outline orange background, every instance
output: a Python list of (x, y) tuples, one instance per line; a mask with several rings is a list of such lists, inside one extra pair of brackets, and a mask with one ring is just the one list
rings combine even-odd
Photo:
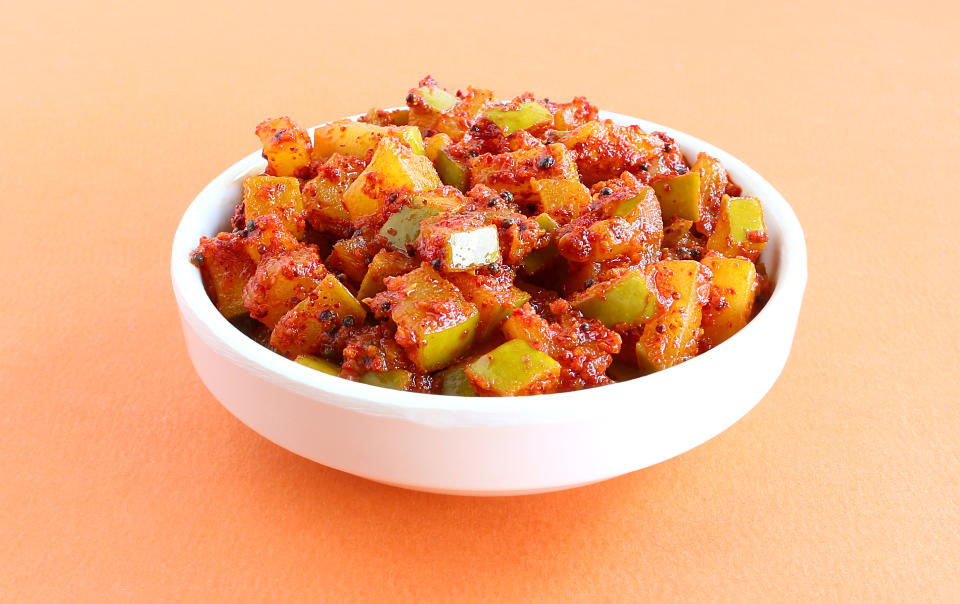
[[(0, 599), (24, 601), (236, 600), (423, 601), (830, 600), (946, 600), (960, 594), (960, 406), (958, 400), (957, 180), (960, 133), (960, 51), (955, 30), (960, 14), (953, 2), (819, 2), (793, 6), (695, 1), (677, 7), (596, 1), (457, 8), (450, 1), (384, 5), (208, 2), (5, 3), (0, 27), (2, 152), (3, 284), (0, 295)], [(602, 484), (537, 497), (479, 499), (422, 494), (384, 486), (316, 465), (272, 445), (230, 416), (204, 389), (187, 359), (168, 276), (168, 255), (175, 226), (186, 205), (213, 176), (257, 146), (252, 127), (263, 117), (287, 113), (306, 125), (403, 100), (406, 90), (428, 72), (452, 88), (473, 83), (509, 96), (528, 89), (561, 100), (583, 92), (602, 107), (671, 125), (729, 150), (765, 175), (792, 203), (807, 231), (810, 279), (792, 356), (775, 389), (742, 421), (714, 440), (676, 459)]]

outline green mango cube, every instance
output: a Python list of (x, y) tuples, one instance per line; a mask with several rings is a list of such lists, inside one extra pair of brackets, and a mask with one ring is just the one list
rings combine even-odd
[(545, 106), (535, 101), (527, 101), (522, 103), (516, 108), (505, 109), (501, 108), (490, 108), (485, 113), (485, 117), (495, 124), (507, 135), (520, 130), (525, 130), (537, 125), (553, 122), (553, 116)]
[(379, 312), (387, 312), (398, 327), (396, 340), (404, 349), (420, 371), (433, 371), (447, 367), (468, 351), (474, 342), (479, 316), (477, 308), (465, 299), (459, 290), (428, 265), (424, 264), (420, 268), (391, 279), (387, 290), (366, 302)]
[(656, 298), (648, 289), (645, 276), (642, 270), (631, 270), (623, 275), (613, 279), (596, 284), (571, 298), (571, 305), (586, 316), (600, 320), (605, 326), (612, 327), (617, 324), (640, 325), (653, 316), (658, 308)]
[(452, 157), (446, 149), (441, 149), (438, 153), (434, 163), (435, 168), (442, 182), (447, 185), (453, 186), (462, 191), (466, 191), (468, 182), (468, 171), (466, 166)]
[(673, 217), (678, 217), (695, 222), (701, 220), (701, 176), (699, 171), (691, 170), (685, 174), (672, 177), (652, 183), (653, 188), (660, 203), (664, 221)]
[(441, 387), (441, 394), (452, 396), (468, 396), (473, 397), (478, 395), (465, 373), (466, 363), (460, 363), (443, 371), (439, 376)]
[(475, 384), (481, 385), (482, 389), (501, 396), (514, 396), (545, 391), (556, 384), (561, 367), (558, 362), (546, 354), (537, 350), (524, 340), (514, 339), (503, 344), (492, 351), (480, 357), (466, 367), (465, 372), (469, 379)]
[(339, 376), (340, 368), (337, 364), (324, 358), (312, 355), (302, 355), (296, 358), (296, 362), (302, 365), (329, 375)]
[(397, 369), (384, 372), (367, 372), (360, 376), (359, 382), (375, 386), (397, 390), (405, 390), (411, 383), (413, 379), (413, 374), (408, 371), (400, 369)]

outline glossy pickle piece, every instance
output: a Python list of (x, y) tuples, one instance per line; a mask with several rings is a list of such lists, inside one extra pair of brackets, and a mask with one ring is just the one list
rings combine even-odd
[(314, 129), (313, 159), (324, 160), (336, 154), (365, 158), (375, 149), (383, 138), (389, 137), (396, 138), (406, 145), (415, 153), (423, 155), (424, 151), (424, 143), (419, 129), (413, 126), (384, 126), (348, 120), (340, 120)]
[(423, 265), (417, 269), (400, 276), (386, 279), (387, 290), (363, 301), (380, 317), (389, 316), (397, 326), (396, 341), (404, 348), (416, 367), (422, 371), (434, 371), (448, 366), (471, 348), (476, 334), (479, 316), (476, 306), (466, 300), (458, 289), (428, 265)]
[(525, 101), (525, 102), (509, 104), (505, 106), (496, 106), (485, 111), (484, 116), (496, 125), (506, 135), (521, 130), (526, 130), (538, 126), (549, 124), (553, 122), (553, 116), (544, 105), (536, 101)]
[(598, 319), (607, 327), (612, 327), (618, 324), (640, 325), (652, 317), (657, 309), (657, 299), (648, 287), (644, 271), (635, 269), (613, 279), (595, 284), (570, 299), (571, 305), (586, 316)]
[(298, 238), (302, 238), (305, 226), (303, 197), (301, 193), (299, 179), (292, 177), (282, 177), (262, 175), (245, 178), (243, 182), (243, 204), (245, 221), (251, 221), (261, 216), (274, 215), (278, 217), (286, 230)]
[(257, 126), (255, 132), (261, 142), (263, 149), (263, 155), (267, 160), (266, 174), (280, 177), (295, 176), (308, 165), (311, 157), (312, 143), (307, 131), (299, 127), (288, 117), (281, 117), (266, 120)]
[(397, 276), (415, 269), (419, 264), (405, 253), (384, 249), (375, 255), (369, 265), (357, 292), (357, 298), (363, 299), (372, 297), (385, 289), (384, 281), (386, 277)]
[(556, 385), (561, 368), (558, 362), (546, 354), (534, 348), (523, 339), (514, 339), (505, 343), (466, 366), (465, 373), (473, 386), (478, 389), (499, 396), (517, 396), (548, 391)]
[(712, 273), (709, 302), (703, 308), (702, 324), (704, 335), (712, 346), (716, 346), (729, 338), (745, 326), (752, 315), (758, 287), (757, 272), (753, 263), (745, 258), (727, 258), (716, 256), (704, 258), (703, 263)]
[(531, 298), (530, 294), (512, 284), (512, 275), (506, 274), (506, 269), (500, 269), (503, 273), (499, 279), (495, 276), (487, 277), (474, 272), (454, 273), (447, 275), (448, 279), (459, 289), (466, 299), (476, 306), (479, 314), (476, 341), (481, 342), (489, 339), (500, 332), (500, 327), (503, 322), (515, 309), (519, 308)]
[(646, 373), (662, 370), (680, 363), (696, 355), (701, 323), (703, 305), (707, 302), (709, 293), (709, 272), (699, 263), (692, 260), (660, 261), (651, 267), (651, 278), (659, 300), (659, 313), (646, 323), (635, 348), (640, 369)]
[(467, 363), (459, 363), (440, 372), (438, 380), (440, 385), (440, 394), (451, 396), (464, 396), (473, 397), (479, 395), (465, 372)]
[(707, 248), (728, 257), (743, 256), (756, 263), (768, 240), (761, 203), (753, 198), (734, 198), (724, 195), (720, 204), (719, 217), (714, 231), (707, 242)]
[(300, 355), (294, 360), (298, 363), (312, 369), (334, 376), (339, 376), (340, 370), (339, 365), (327, 359), (313, 355)]
[(487, 224), (483, 216), (475, 213), (463, 214), (444, 213), (423, 220), (420, 224), (420, 229), (416, 245), (419, 256), (424, 261), (433, 262), (447, 271), (468, 271), (501, 261), (501, 248), (497, 227)]
[(343, 197), (343, 203), (354, 220), (372, 215), (383, 208), (387, 196), (398, 191), (420, 192), (438, 188), (442, 185), (431, 161), (425, 156), (415, 153), (412, 149), (392, 137), (383, 137), (379, 142), (368, 166), (348, 188)]
[(346, 326), (348, 328), (362, 323), (366, 316), (366, 311), (360, 303), (340, 281), (331, 274), (327, 274), (312, 291), (279, 319), (273, 329), (270, 342), (275, 349), (289, 357), (324, 352), (333, 346), (337, 331)]

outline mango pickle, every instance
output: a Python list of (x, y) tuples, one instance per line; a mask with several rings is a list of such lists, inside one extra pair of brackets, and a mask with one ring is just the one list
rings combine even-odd
[(684, 174), (670, 177), (651, 183), (654, 189), (661, 206), (662, 216), (665, 221), (670, 218), (677, 217), (695, 222), (701, 220), (700, 174), (696, 171), (691, 171)]
[(545, 106), (535, 101), (527, 101), (512, 107), (495, 107), (487, 110), (484, 115), (501, 129), (505, 136), (520, 130), (526, 130), (539, 125), (544, 125), (553, 122), (553, 116)]
[(378, 252), (373, 258), (370, 264), (357, 292), (357, 298), (362, 299), (371, 297), (385, 289), (384, 280), (388, 277), (401, 275), (417, 267), (417, 262), (404, 253), (384, 249)]
[(646, 282), (646, 278), (642, 270), (630, 270), (621, 276), (610, 280), (594, 284), (584, 291), (570, 298), (570, 304), (585, 316), (598, 319), (607, 327), (612, 327), (618, 324), (640, 325), (652, 317), (657, 309), (657, 298), (650, 292)]
[(368, 372), (361, 375), (359, 381), (365, 384), (397, 390), (407, 390), (413, 382), (413, 374), (408, 371), (400, 369), (395, 369), (384, 372)]
[(269, 344), (281, 353), (294, 358), (299, 355), (314, 354), (327, 348), (341, 328), (360, 325), (366, 317), (366, 311), (362, 305), (338, 279), (329, 273), (320, 282), (317, 287), (280, 318), (273, 328)]
[(743, 256), (756, 263), (765, 246), (768, 238), (760, 202), (753, 198), (734, 198), (724, 195), (721, 201), (718, 221), (714, 231), (707, 242), (706, 247), (728, 257)]
[(515, 396), (548, 391), (557, 381), (561, 367), (558, 362), (546, 354), (537, 350), (523, 339), (512, 339), (466, 366), (465, 373), (475, 387), (498, 396)]
[(525, 274), (533, 275), (555, 262), (560, 256), (558, 248), (552, 234), (559, 225), (549, 214), (543, 213), (536, 216), (536, 221), (544, 231), (551, 234), (550, 242), (544, 247), (533, 251), (524, 258), (521, 266)]
[(261, 122), (256, 128), (255, 133), (260, 138), (263, 149), (263, 154), (268, 163), (266, 173), (272, 175), (281, 177), (296, 176), (299, 172), (307, 167), (311, 157), (311, 141), (308, 132), (300, 128), (287, 117), (280, 117)]
[(662, 261), (650, 267), (661, 311), (646, 323), (636, 347), (639, 368), (646, 372), (654, 372), (676, 365), (696, 355), (703, 307), (709, 294), (709, 273), (700, 263), (690, 260)]
[(466, 375), (465, 371), (466, 367), (466, 363), (459, 363), (439, 373), (440, 389), (440, 393), (444, 395), (455, 396), (467, 396), (472, 397), (477, 396), (477, 392)]
[(501, 258), (500, 242), (497, 227), (487, 224), (479, 215), (464, 215), (444, 213), (421, 221), (417, 243), (417, 250), (423, 260), (435, 262), (446, 271), (467, 271), (499, 262)]
[(705, 336), (713, 347), (720, 344), (745, 326), (752, 314), (758, 285), (756, 268), (750, 260), (743, 258), (727, 258), (711, 256), (704, 259), (703, 263), (712, 273), (709, 302), (703, 308), (702, 326)]
[(471, 348), (475, 337), (479, 314), (476, 307), (465, 299), (459, 290), (428, 265), (424, 265), (401, 276), (386, 279), (387, 290), (364, 302), (379, 316), (389, 316), (397, 326), (396, 340), (406, 351), (417, 368), (423, 371), (432, 371), (446, 367)]
[(302, 238), (305, 225), (303, 197), (301, 193), (299, 180), (294, 177), (255, 176), (246, 178), (243, 182), (243, 196), (244, 218), (247, 222), (255, 220), (258, 216), (274, 215), (278, 217), (285, 229), (299, 239)]
[(339, 365), (327, 359), (312, 355), (300, 355), (294, 360), (299, 364), (332, 376), (339, 376), (340, 370)]
[(512, 284), (501, 279), (492, 278), (486, 279), (474, 273), (450, 273), (447, 278), (463, 293), (463, 296), (477, 307), (479, 314), (478, 328), (476, 337), (478, 342), (487, 340), (494, 335), (499, 333), (501, 324), (515, 309), (519, 308), (531, 298), (530, 294)]
[(409, 147), (400, 143), (396, 138), (384, 137), (379, 142), (368, 166), (347, 189), (343, 196), (343, 203), (354, 220), (372, 215), (384, 207), (386, 197), (400, 190), (406, 190), (414, 192), (430, 190), (443, 186), (429, 158), (416, 153)]
[(232, 231), (202, 238), (190, 256), (213, 306), (232, 326), (271, 351), (317, 371), (384, 388), (452, 396), (516, 396), (571, 391), (625, 381), (677, 365), (730, 339), (750, 321), (774, 284), (759, 261), (768, 237), (761, 203), (733, 181), (721, 161), (705, 153), (687, 158), (671, 135), (600, 118), (599, 109), (580, 95), (565, 103), (528, 93), (501, 99), (483, 88), (446, 89), (428, 75), (406, 91), (403, 109), (370, 108), (360, 119), (340, 119), (307, 131), (286, 117), (268, 119), (255, 127), (267, 166), (259, 173), (246, 173), (229, 222)]
[(443, 183), (457, 188), (462, 191), (466, 191), (469, 175), (467, 166), (463, 163), (457, 160), (445, 149), (441, 149), (437, 154), (434, 164), (440, 178)]
[(415, 153), (424, 155), (424, 143), (420, 130), (413, 126), (384, 126), (348, 120), (341, 120), (326, 125), (317, 127), (314, 132), (314, 140), (312, 156), (314, 160), (325, 160), (335, 154), (339, 154), (363, 158), (376, 148), (381, 140), (386, 137), (398, 138)]

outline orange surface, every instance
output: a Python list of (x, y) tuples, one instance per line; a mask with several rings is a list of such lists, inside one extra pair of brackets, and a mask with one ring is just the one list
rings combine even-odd
[[(386, 6), (237, 3), (7, 3), (0, 28), (2, 149), (3, 285), (0, 292), (0, 600), (13, 601), (569, 601), (945, 601), (960, 594), (960, 431), (956, 233), (960, 223), (956, 187), (960, 139), (960, 71), (956, 3), (804, 3), (791, 8), (757, 3), (685, 2), (682, 8), (596, 2), (470, 9), (439, 2)], [(264, 116), (286, 113), (307, 124), (402, 101), (405, 90), (427, 72), (454, 87), (476, 82), (506, 95), (528, 89), (560, 99), (583, 92), (603, 107), (672, 125), (731, 151), (766, 176), (793, 204), (807, 232), (811, 276), (792, 357), (774, 390), (743, 421), (705, 445), (651, 469), (569, 492), (509, 499), (458, 498), (403, 491), (327, 469), (273, 446), (235, 420), (205, 391), (186, 356), (168, 276), (168, 253), (175, 225), (187, 204), (209, 179), (257, 146), (252, 127)]]

